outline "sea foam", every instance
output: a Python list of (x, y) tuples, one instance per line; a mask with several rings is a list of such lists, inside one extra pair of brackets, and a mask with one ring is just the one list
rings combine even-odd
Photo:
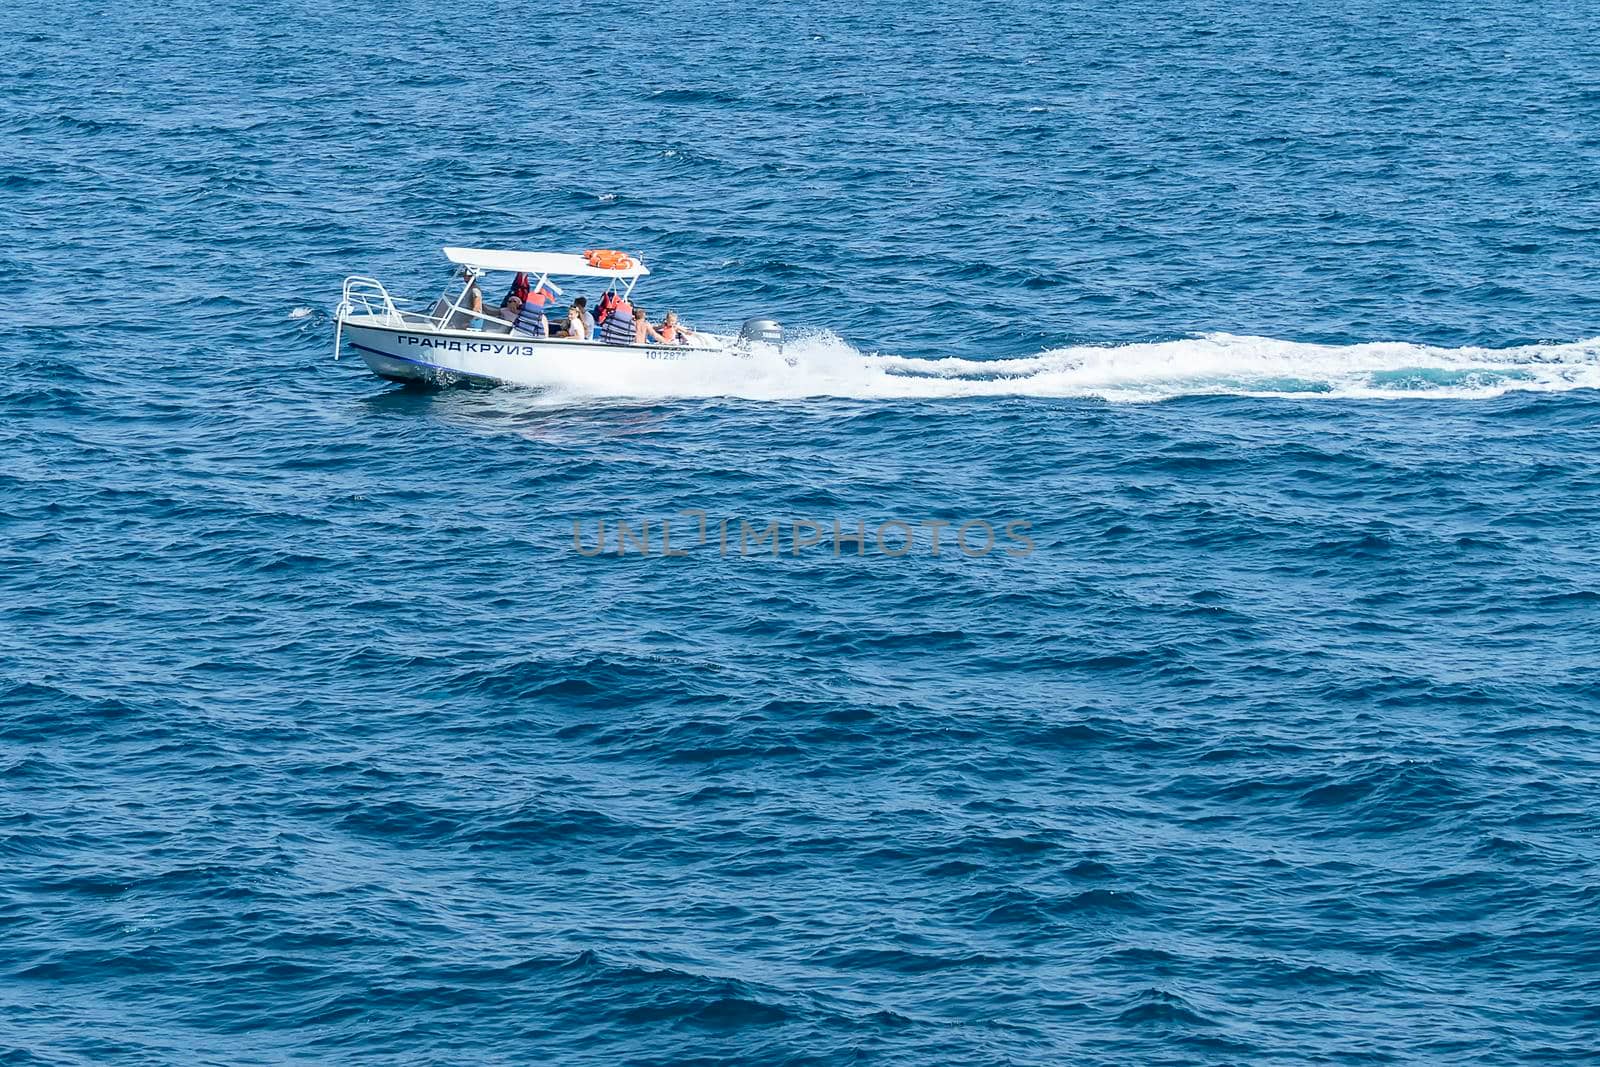
[(1067, 346), (1020, 358), (921, 358), (862, 352), (830, 332), (798, 334), (783, 351), (765, 350), (752, 355), (692, 353), (675, 360), (643, 361), (623, 355), (542, 364), (522, 384), (545, 387), (562, 399), (590, 396), (656, 398), (725, 396), (758, 400), (788, 400), (818, 397), (868, 399), (981, 397), (986, 396), (1095, 397), (1117, 402), (1147, 402), (1194, 395), (1382, 399), (1394, 398), (1481, 399), (1519, 390), (1553, 392), (1600, 387), (1600, 339), (1505, 348), (1449, 348), (1398, 342), (1327, 345), (1218, 333), (1153, 343)]

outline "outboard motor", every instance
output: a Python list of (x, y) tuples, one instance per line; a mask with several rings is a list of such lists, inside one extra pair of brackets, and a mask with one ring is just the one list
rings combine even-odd
[(771, 319), (759, 318), (752, 318), (745, 321), (740, 330), (739, 339), (747, 344), (761, 343), (777, 347), (781, 352), (783, 345), (783, 330), (779, 323)]

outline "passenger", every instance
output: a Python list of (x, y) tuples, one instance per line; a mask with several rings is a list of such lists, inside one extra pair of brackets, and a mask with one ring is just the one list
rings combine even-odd
[(688, 344), (688, 339), (694, 337), (694, 331), (678, 321), (678, 317), (676, 311), (669, 311), (663, 323), (659, 328), (659, 335), (664, 343)]
[(579, 297), (569, 308), (568, 315), (564, 325), (563, 336), (572, 340), (588, 340), (591, 335), (585, 321), (585, 313), (583, 307), (583, 298)]
[(584, 324), (584, 337), (591, 339), (595, 338), (596, 323), (595, 318), (588, 312), (586, 298), (579, 296), (574, 300), (574, 305), (579, 311)]
[(508, 334), (512, 332), (513, 325), (523, 305), (523, 301), (513, 294), (507, 296), (501, 307), (489, 310), (479, 324), (484, 331), (493, 333)]
[(521, 303), (520, 308), (513, 321), (513, 330), (536, 337), (548, 337), (550, 330), (548, 319), (539, 306), (532, 299)]
[(483, 299), (474, 275), (468, 274), (467, 287), (456, 302), (462, 308), (453, 315), (449, 328), (456, 329), (469, 329), (475, 325), (481, 327), (483, 311)]
[(634, 318), (633, 344), (644, 345), (650, 342), (664, 343), (662, 337), (649, 322), (646, 311), (641, 307), (635, 306), (633, 310)]
[(600, 339), (603, 343), (615, 345), (626, 345), (632, 343), (636, 332), (633, 311), (626, 302), (619, 298), (608, 304), (603, 297), (601, 308), (602, 317), (600, 331)]

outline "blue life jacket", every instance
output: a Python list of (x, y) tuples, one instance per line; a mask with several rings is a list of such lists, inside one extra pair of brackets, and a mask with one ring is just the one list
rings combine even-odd
[(633, 344), (635, 329), (633, 316), (628, 308), (619, 306), (611, 311), (602, 325), (600, 340), (608, 344)]
[(524, 301), (513, 324), (515, 330), (538, 337), (545, 337), (548, 333), (546, 322), (543, 316), (542, 309), (531, 301)]

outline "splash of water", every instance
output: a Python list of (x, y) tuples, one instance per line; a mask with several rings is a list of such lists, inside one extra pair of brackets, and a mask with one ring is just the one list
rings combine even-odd
[(543, 387), (556, 401), (594, 397), (657, 398), (732, 397), (764, 401), (811, 398), (950, 398), (982, 396), (1093, 397), (1120, 402), (1154, 401), (1189, 395), (1233, 395), (1279, 397), (1475, 399), (1516, 391), (1560, 391), (1600, 387), (1600, 339), (1499, 349), (1438, 347), (1396, 342), (1326, 345), (1218, 333), (1180, 340), (1115, 346), (1070, 346), (1015, 359), (915, 358), (861, 352), (827, 331), (796, 336), (781, 354), (772, 349), (751, 354), (694, 354), (680, 360), (646, 361), (625, 353), (546, 363), (522, 384)]

